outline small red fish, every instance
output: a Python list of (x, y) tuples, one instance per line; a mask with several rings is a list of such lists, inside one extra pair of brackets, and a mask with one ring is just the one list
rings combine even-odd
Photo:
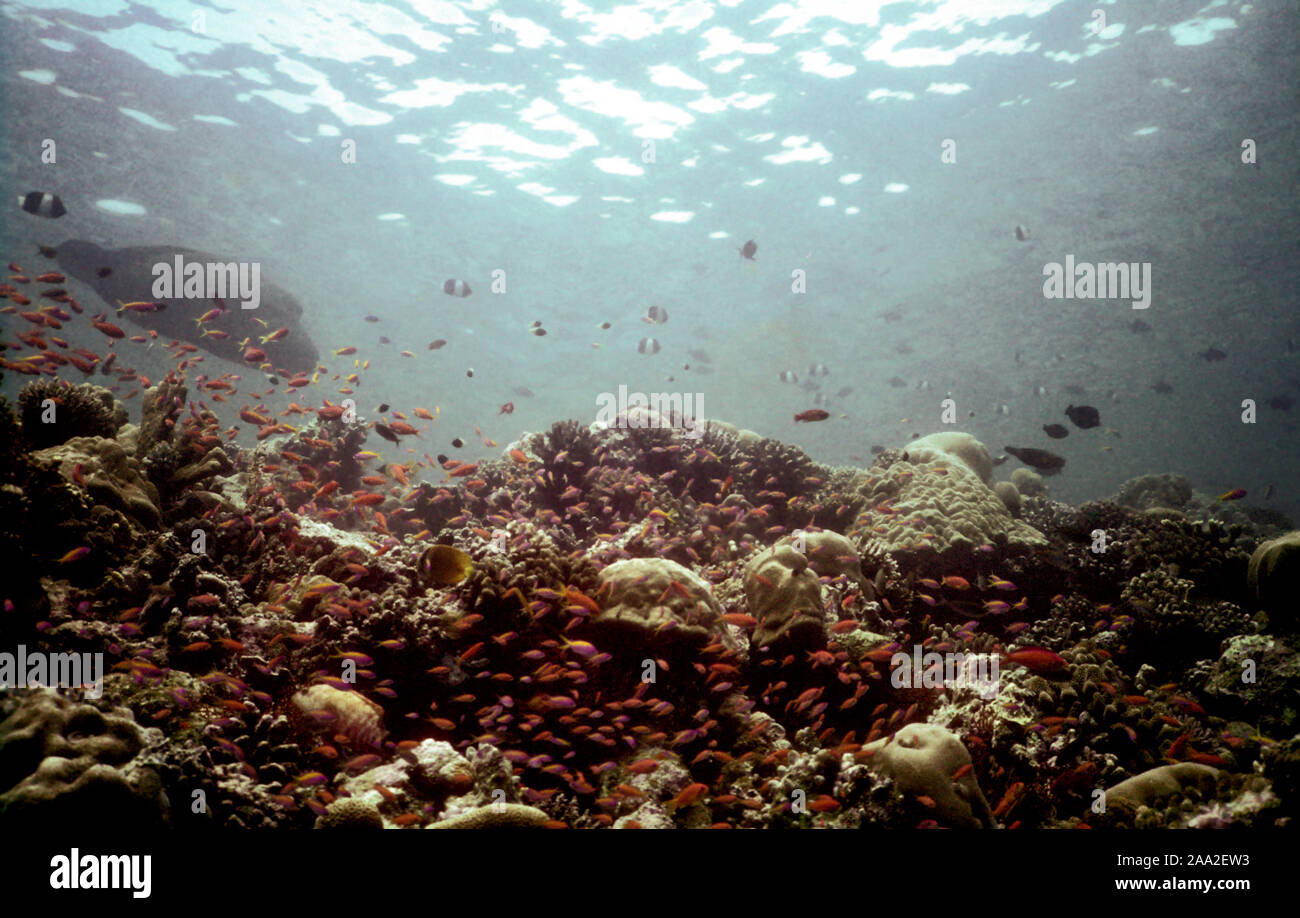
[(1042, 647), (1027, 647), (1003, 654), (1003, 659), (1007, 662), (1015, 663), (1024, 666), (1034, 672), (1045, 673), (1058, 671), (1065, 668), (1067, 661), (1062, 657), (1054, 652)]
[(515, 407), (513, 402), (507, 402), (500, 406), (498, 414), (512, 414)]
[(1234, 501), (1244, 498), (1248, 492), (1244, 489), (1238, 488), (1229, 491), (1217, 498), (1218, 502)]
[(823, 409), (811, 409), (800, 412), (794, 415), (794, 420), (796, 423), (801, 422), (813, 422), (825, 420), (830, 417), (830, 413)]
[(695, 802), (708, 790), (708, 786), (702, 783), (692, 783), (669, 802), (669, 807), (673, 809), (688, 806)]
[(826, 794), (821, 794), (808, 802), (808, 808), (815, 812), (831, 812), (840, 809), (841, 805), (838, 801)]

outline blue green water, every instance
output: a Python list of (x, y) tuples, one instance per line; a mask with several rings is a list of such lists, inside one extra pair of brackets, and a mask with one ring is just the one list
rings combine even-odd
[[(1245, 487), (1254, 501), (1300, 516), (1294, 472), (1300, 412), (1269, 407), (1269, 399), (1300, 398), (1295, 290), (1298, 5), (1289, 1), (1110, 4), (1029, 0), (684, 3), (221, 2), (103, 2), (0, 3), (1, 174), (9, 199), (0, 234), (0, 256), (45, 271), (35, 247), (82, 237), (110, 247), (171, 243), (256, 261), (306, 306), (304, 326), (333, 374), (369, 359), (354, 396), (365, 414), (379, 402), (441, 410), (417, 447), (436, 454), (462, 436), (461, 458), (494, 455), (521, 433), (569, 416), (592, 420), (604, 391), (683, 392), (702, 397), (705, 413), (805, 447), (817, 461), (866, 464), (872, 447), (943, 429), (941, 399), (952, 396), (958, 422), (998, 453), (1005, 444), (1055, 449), (1069, 460), (1052, 493), (1071, 502), (1106, 495), (1135, 474), (1181, 470), (1206, 493)], [(1151, 306), (1134, 311), (1128, 300), (1045, 300), (1042, 266), (1065, 260), (1151, 264)], [(1103, 425), (1053, 442), (1040, 431), (1074, 402), (1098, 406)], [(223, 418), (266, 388), (258, 370), (209, 357), (200, 371), (244, 377)], [(118, 360), (157, 379), (173, 364), (160, 347), (120, 343)], [(33, 189), (58, 193), (70, 212), (56, 222), (21, 212), (13, 198)], [(82, 321), (67, 328), (67, 340), (103, 352), (104, 340)], [(327, 373), (298, 402), (341, 398)], [(475, 292), (464, 300), (442, 294), (445, 279), (467, 280)], [(792, 414), (820, 405), (827, 421), (795, 425)], [(1242, 424), (1242, 399), (1258, 402), (1257, 423)], [(662, 326), (640, 320), (652, 304), (669, 314)], [(86, 288), (71, 285), (91, 313), (103, 307)], [(658, 354), (637, 353), (647, 335), (661, 342)], [(737, 252), (751, 238), (759, 245), (752, 263)], [(1213, 346), (1228, 358), (1210, 363), (1197, 355)], [(55, 142), (56, 163), (41, 160), (45, 140)], [(7, 341), (20, 320), (0, 315)]]

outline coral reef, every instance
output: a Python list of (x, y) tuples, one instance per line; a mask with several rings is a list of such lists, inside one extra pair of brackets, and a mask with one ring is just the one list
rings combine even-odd
[[(877, 454), (870, 468), (823, 468), (797, 448), (711, 419), (694, 430), (559, 423), (480, 463), (429, 457), (387, 463), (365, 445), (373, 427), (328, 404), (293, 427), (246, 405), (258, 444), (244, 449), (174, 376), (146, 390), (141, 422), (31, 450), (16, 413), (1, 408), (0, 540), (20, 567), (6, 592), (6, 632), (32, 650), (105, 654), (105, 698), (94, 706), (46, 692), (1, 697), (5, 814), (119, 815), (182, 827), (924, 827), (1285, 825), (1300, 798), (1294, 741), (1298, 672), (1284, 597), (1289, 548), (1255, 547), (1272, 532), (1243, 513), (1187, 498), (1173, 475), (1130, 481), (1116, 501), (1055, 503), (1028, 469), (992, 486), (989, 454), (970, 435), (945, 433)], [(1114, 804), (1098, 814), (1089, 803), (1105, 787)], [(166, 807), (201, 790), (207, 805)]]

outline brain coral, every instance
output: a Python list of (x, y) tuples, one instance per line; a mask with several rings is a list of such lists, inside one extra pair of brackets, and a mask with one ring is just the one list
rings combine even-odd
[(587, 628), (594, 637), (613, 641), (614, 645), (644, 642), (672, 645), (682, 642), (700, 646), (721, 628), (721, 611), (708, 584), (696, 574), (674, 561), (662, 558), (632, 558), (611, 563), (600, 571), (597, 598), (602, 611), (588, 619)]
[(862, 749), (873, 751), (868, 764), (875, 771), (892, 779), (900, 793), (928, 796), (935, 803), (934, 812), (938, 820), (951, 826), (967, 828), (993, 828), (994, 816), (971, 770), (957, 781), (951, 777), (962, 766), (972, 763), (969, 753), (956, 735), (938, 725), (914, 723), (906, 725), (890, 737), (870, 743)]
[(857, 521), (857, 534), (868, 534), (892, 551), (930, 549), (940, 554), (967, 554), (986, 542), (1019, 551), (1048, 545), (1046, 538), (1030, 525), (1014, 518), (1000, 497), (963, 463), (942, 458), (925, 461), (896, 462), (883, 471), (876, 467), (859, 474), (857, 492), (866, 506)]

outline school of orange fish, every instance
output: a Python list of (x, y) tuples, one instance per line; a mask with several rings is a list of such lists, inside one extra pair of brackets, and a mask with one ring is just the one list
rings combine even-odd
[[(462, 749), (485, 743), (505, 751), (524, 801), (552, 813), (551, 826), (630, 826), (648, 786), (635, 780), (673, 762), (691, 778), (661, 802), (672, 817), (721, 828), (779, 824), (834, 825), (859, 804), (810, 788), (806, 814), (792, 807), (780, 780), (791, 758), (827, 751), (832, 772), (845, 757), (868, 760), (867, 744), (929, 717), (941, 703), (935, 690), (890, 687), (889, 660), (900, 650), (997, 653), (1007, 672), (1052, 696), (1080, 665), (1114, 674), (1099, 684), (1119, 728), (1085, 746), (1079, 716), (1041, 709), (1018, 740), (1037, 734), (1041, 749), (1070, 736), (1070, 751), (1028, 770), (999, 732), (972, 715), (960, 733), (973, 759), (953, 780), (973, 772), (1002, 826), (1051, 825), (1087, 813), (1088, 793), (1102, 774), (1132, 774), (1153, 763), (1186, 761), (1245, 771), (1261, 743), (1224, 729), (1176, 678), (1144, 693), (1134, 690), (1125, 644), (1094, 639), (1132, 627), (1129, 609), (1096, 601), (1090, 636), (1051, 648), (1017, 641), (1063, 604), (1088, 600), (1039, 586), (1032, 571), (989, 544), (947, 571), (917, 562), (876, 576), (876, 599), (890, 639), (862, 655), (851, 653), (846, 636), (867, 628), (869, 599), (845, 577), (822, 578), (834, 620), (820, 646), (759, 648), (744, 643), (759, 622), (740, 598), (724, 600), (723, 633), (701, 647), (655, 644), (655, 681), (643, 680), (643, 652), (586, 639), (584, 625), (609, 598), (596, 584), (601, 567), (627, 557), (670, 557), (697, 572), (724, 596), (748, 558), (798, 528), (869, 534), (873, 514), (894, 514), (886, 504), (858, 514), (816, 474), (795, 473), (675, 436), (595, 439), (533, 436), (499, 459), (465, 462), (425, 452), (422, 436), (440, 419), (437, 407), (409, 406), (365, 423), (348, 410), (369, 365), (350, 344), (332, 352), (352, 365), (283, 376), (283, 384), (252, 393), (238, 373), (205, 376), (198, 347), (148, 334), (129, 335), (104, 312), (81, 320), (105, 338), (106, 351), (72, 346), (62, 332), (86, 313), (55, 272), (30, 274), (15, 262), (0, 289), (7, 331), (0, 367), (14, 374), (112, 380), (129, 400), (162, 384), (196, 391), (199, 397), (173, 406), (174, 442), (187, 463), (226, 447), (248, 483), (241, 511), (219, 503), (199, 513), (178, 494), (163, 519), (179, 536), (206, 525), (218, 544), (201, 565), (228, 588), (199, 589), (190, 575), (136, 594), (99, 588), (106, 562), (91, 545), (70, 546), (42, 572), (71, 584), (51, 615), (16, 637), (34, 646), (67, 621), (109, 622), (99, 644), (128, 683), (116, 687), (141, 722), (176, 734), (200, 732), (215, 761), (236, 763), (256, 782), (260, 767), (237, 740), (263, 714), (284, 712), (293, 691), (314, 683), (362, 693), (382, 711), (387, 737), (375, 743), (346, 730), (318, 732), (289, 781), (270, 781), (276, 825), (307, 825), (338, 797), (340, 782), (435, 738)], [(419, 554), (433, 543), (455, 544), (474, 559), (473, 575), (436, 590), (437, 628), (402, 617), (424, 594)], [(126, 365), (129, 346), (164, 348), (175, 367), (155, 382)], [(244, 343), (244, 360), (261, 374), (275, 374), (274, 345), (290, 333), (281, 327)], [(896, 825), (939, 826), (925, 796), (897, 801)], [(395, 826), (418, 827), (437, 821), (438, 804), (388, 814)], [(303, 532), (310, 519), (362, 536), (367, 548)], [(397, 462), (363, 446), (371, 431), (408, 455)], [(273, 634), (244, 620), (247, 602), (281, 625)], [(206, 334), (221, 335), (218, 309), (197, 317)], [(780, 724), (791, 743), (772, 743), (768, 717)], [(546, 550), (550, 567), (520, 562)], [(180, 687), (177, 672), (196, 677), (202, 687)], [(342, 663), (351, 663), (360, 681), (339, 678)], [(933, 537), (918, 522), (917, 553)], [(11, 622), (27, 612), (5, 599)], [(153, 304), (136, 301), (118, 311), (147, 311)], [(219, 419), (232, 411), (248, 428)], [(476, 427), (485, 448), (498, 444)]]

